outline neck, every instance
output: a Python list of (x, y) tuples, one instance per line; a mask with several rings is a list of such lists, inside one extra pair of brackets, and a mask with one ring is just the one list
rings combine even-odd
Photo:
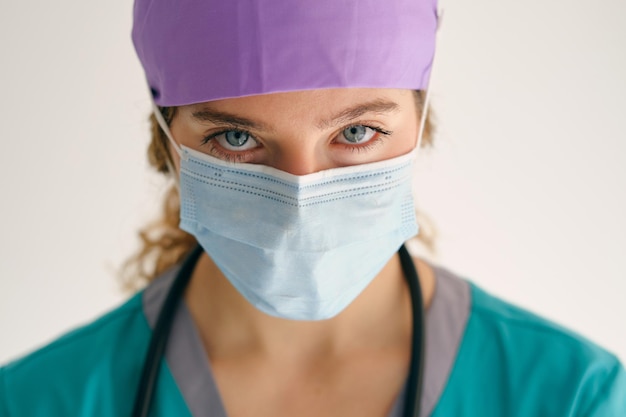
[[(411, 302), (398, 255), (393, 256), (372, 282), (347, 308), (334, 318), (320, 321), (294, 321), (268, 316), (247, 302), (223, 275), (207, 255), (203, 253), (196, 266), (185, 298), (208, 354), (213, 360), (244, 355), (261, 355), (282, 360), (293, 359), (339, 356), (363, 349), (403, 349), (410, 346), (412, 328), (411, 317)], [(425, 306), (429, 305), (434, 289), (434, 277), (427, 265), (418, 261), (417, 265)]]

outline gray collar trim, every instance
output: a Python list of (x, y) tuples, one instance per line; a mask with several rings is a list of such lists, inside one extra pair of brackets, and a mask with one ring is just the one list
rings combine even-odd
[[(430, 416), (443, 392), (454, 364), (465, 330), (470, 313), (471, 299), (469, 283), (441, 267), (433, 267), (436, 279), (436, 287), (434, 296), (426, 315), (426, 324), (425, 369), (421, 410), (421, 416)], [(191, 413), (195, 417), (227, 417), (206, 353), (192, 318), (185, 304), (182, 303), (175, 316), (172, 331), (166, 351), (166, 361)], [(175, 267), (162, 275), (150, 284), (143, 293), (143, 310), (149, 324), (153, 329), (166, 295), (179, 269)], [(398, 417), (402, 416), (404, 393), (404, 389), (392, 410), (390, 417)]]
[(420, 415), (425, 416), (431, 415), (442, 394), (454, 365), (467, 323), (469, 317), (471, 300), (470, 289), (468, 282), (461, 279), (445, 269), (438, 267), (433, 267), (436, 279), (435, 293), (426, 315), (426, 335), (424, 380)]
[[(166, 349), (165, 355), (169, 368), (186, 403), (191, 415), (195, 417), (227, 417), (206, 353), (190, 313), (185, 303), (181, 303), (176, 313)], [(143, 299), (144, 313), (151, 328), (154, 329), (160, 310), (169, 289), (179, 271), (179, 267), (175, 267), (164, 274), (148, 286), (144, 292)]]

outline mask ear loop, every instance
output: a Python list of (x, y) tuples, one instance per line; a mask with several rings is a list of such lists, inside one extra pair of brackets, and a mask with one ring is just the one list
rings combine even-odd
[(441, 27), (444, 11), (442, 7), (439, 7), (437, 14), (437, 22), (435, 46), (431, 63), (431, 68), (429, 78), (426, 87), (426, 93), (420, 119), (420, 124), (417, 143), (413, 151), (414, 153), (413, 157), (416, 159), (421, 147), (427, 117), (429, 108), (431, 88), (435, 65), (435, 58), (437, 54), (437, 48), (438, 44), (437, 39)]
[[(149, 91), (152, 109), (156, 119), (161, 129), (165, 134), (169, 141), (172, 147), (182, 160), (184, 158), (184, 154), (181, 148), (174, 139), (169, 128), (167, 123), (163, 117), (161, 112), (157, 106), (152, 95), (151, 91)], [(166, 163), (169, 172), (174, 180), (175, 185), (179, 190), (179, 183), (178, 178), (177, 171), (173, 163), (172, 158), (170, 154), (168, 154), (168, 158), (166, 158)]]
[[(427, 87), (426, 94), (424, 102), (421, 116), (420, 125), (416, 147), (417, 150), (419, 150), (421, 146), (423, 135), (425, 128), (425, 124), (427, 116), (430, 96), (430, 79)], [(431, 75), (432, 73), (432, 65), (431, 67)]]

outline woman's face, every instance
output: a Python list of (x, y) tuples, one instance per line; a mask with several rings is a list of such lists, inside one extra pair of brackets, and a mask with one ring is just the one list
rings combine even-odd
[(414, 92), (410, 90), (388, 89), (348, 89), (344, 88), (280, 93), (221, 100), (179, 107), (170, 125), (171, 132), (178, 143), (223, 160), (267, 165), (295, 175), (303, 175), (331, 168), (380, 161), (404, 154), (413, 149), (416, 144), (418, 133), (418, 116)]

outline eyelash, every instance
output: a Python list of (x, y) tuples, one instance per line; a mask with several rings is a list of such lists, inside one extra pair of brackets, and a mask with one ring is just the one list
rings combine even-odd
[(240, 129), (232, 128), (234, 129), (227, 129), (212, 133), (201, 140), (201, 146), (208, 146), (209, 153), (218, 158), (230, 162), (246, 162), (246, 157), (250, 155), (250, 151), (232, 152), (225, 150), (212, 139), (228, 132), (238, 132), (246, 134), (253, 138), (253, 136), (247, 131)]
[[(249, 135), (252, 139), (256, 140), (251, 133), (242, 129), (234, 128), (221, 130), (204, 137), (201, 141), (201, 146), (209, 146), (209, 152), (215, 156), (228, 162), (245, 162), (250, 157), (253, 150), (234, 152), (228, 151), (224, 149), (217, 143), (213, 139), (223, 134), (230, 132), (237, 132)], [(374, 138), (363, 144), (356, 144), (352, 145), (345, 143), (335, 143), (348, 151), (360, 153), (368, 151), (383, 143), (384, 140), (391, 136), (393, 132), (371, 124), (353, 124), (345, 127), (340, 131), (342, 132), (353, 127), (362, 126), (374, 130), (377, 134)]]
[(391, 136), (392, 132), (376, 126), (375, 125), (359, 124), (353, 124), (343, 128), (341, 132), (342, 132), (353, 127), (362, 126), (369, 128), (377, 132), (376, 136), (370, 140), (363, 144), (358, 144), (350, 145), (346, 143), (340, 143), (344, 148), (350, 151), (359, 153), (368, 151), (383, 143), (384, 140)]

